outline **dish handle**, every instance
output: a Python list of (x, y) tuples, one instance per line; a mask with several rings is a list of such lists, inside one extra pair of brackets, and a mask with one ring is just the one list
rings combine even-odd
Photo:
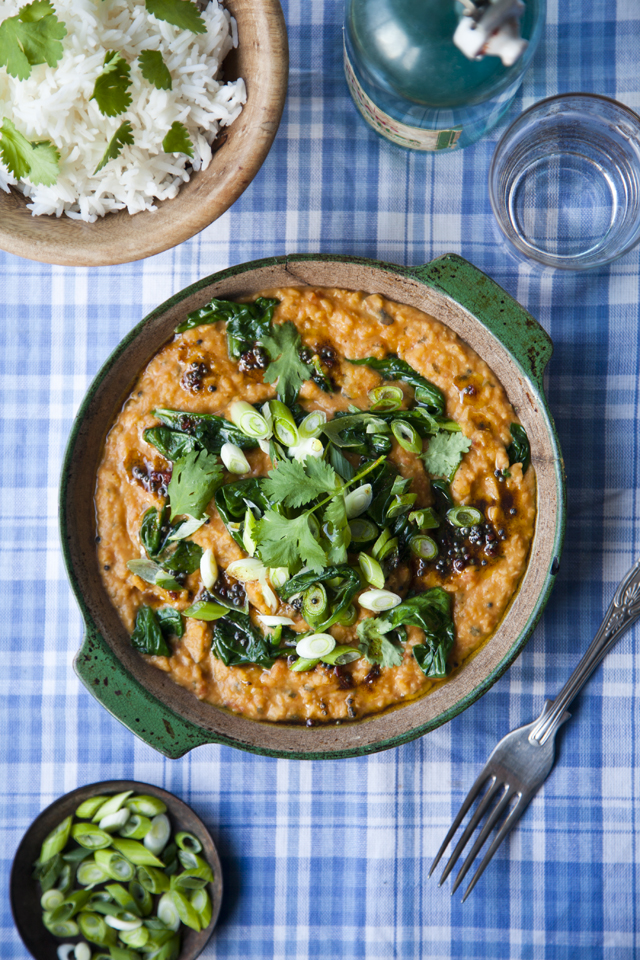
[(544, 395), (543, 372), (553, 352), (553, 345), (550, 337), (535, 318), (493, 280), (468, 261), (455, 254), (447, 254), (423, 266), (409, 268), (408, 273), (450, 297), (477, 317), (512, 355)]
[(87, 622), (83, 643), (74, 660), (73, 666), (79, 678), (96, 699), (121, 723), (147, 744), (171, 759), (177, 759), (193, 748), (206, 743), (219, 742), (215, 736), (203, 730), (199, 732), (195, 725), (186, 721), (148, 693), (125, 669), (92, 622)]

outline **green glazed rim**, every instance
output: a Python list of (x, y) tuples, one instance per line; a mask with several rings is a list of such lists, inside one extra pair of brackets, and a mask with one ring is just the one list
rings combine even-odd
[[(489, 277), (457, 255), (449, 254), (420, 267), (405, 267), (363, 258), (332, 255), (295, 254), (253, 261), (237, 265), (200, 280), (174, 295), (146, 316), (120, 342), (95, 377), (76, 416), (63, 460), (59, 504), (61, 543), (68, 575), (86, 625), (86, 635), (73, 663), (76, 672), (91, 694), (115, 717), (141, 739), (168, 757), (178, 758), (195, 747), (208, 743), (219, 743), (266, 756), (301, 759), (335, 759), (361, 756), (405, 744), (444, 724), (469, 707), (498, 680), (524, 648), (540, 618), (553, 586), (563, 543), (566, 518), (565, 473), (558, 437), (544, 394), (542, 375), (553, 350), (552, 341), (537, 321)], [(97, 417), (96, 400), (118, 361), (154, 321), (213, 284), (223, 284), (255, 271), (286, 270), (289, 285), (304, 285), (304, 270), (314, 264), (320, 269), (346, 264), (362, 268), (368, 282), (359, 289), (376, 290), (376, 276), (385, 273), (410, 282), (414, 288), (427, 288), (444, 298), (443, 303), (460, 307), (507, 353), (513, 372), (531, 405), (550, 454), (545, 460), (545, 469), (551, 470), (556, 519), (547, 534), (546, 560), (541, 583), (517, 637), (501, 658), (473, 688), (445, 710), (425, 721), (374, 741), (343, 748), (339, 747), (340, 731), (355, 729), (409, 709), (416, 700), (373, 716), (338, 726), (331, 724), (314, 727), (235, 718), (244, 724), (242, 739), (205, 727), (173, 710), (138, 680), (102, 635), (94, 615), (97, 599), (84, 593), (81, 570), (96, 555), (93, 541), (78, 548), (69, 530), (76, 511), (74, 468), (77, 448)], [(305, 731), (309, 744), (290, 750), (251, 742), (252, 729), (259, 728)], [(331, 731), (332, 746), (314, 750), (313, 739), (318, 730)], [(228, 716), (230, 712), (206, 705), (216, 715)], [(110, 409), (111, 418), (118, 408), (116, 403)], [(330, 286), (311, 280), (309, 285)], [(401, 290), (396, 298), (403, 303)], [(263, 287), (282, 285), (263, 283)]]

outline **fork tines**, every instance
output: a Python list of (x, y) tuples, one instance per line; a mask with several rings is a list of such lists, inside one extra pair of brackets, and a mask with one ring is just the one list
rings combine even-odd
[(434, 860), (429, 872), (430, 877), (433, 873), (466, 814), (481, 791), (484, 785), (488, 784), (487, 789), (470, 819), (455, 847), (449, 859), (439, 882), (441, 887), (452, 871), (475, 829), (494, 803), (476, 840), (461, 867), (452, 888), (451, 895), (455, 893), (471, 867), (491, 832), (496, 826), (511, 803), (511, 809), (482, 860), (462, 898), (463, 903), (467, 898), (505, 837), (513, 827), (525, 809), (530, 798), (524, 799), (522, 793), (516, 792), (496, 776), (483, 771), (470, 790), (451, 826)]

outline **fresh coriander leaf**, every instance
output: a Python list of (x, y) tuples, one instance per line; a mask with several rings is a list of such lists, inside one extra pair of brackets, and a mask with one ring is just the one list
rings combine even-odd
[(141, 606), (137, 612), (134, 631), (131, 636), (131, 644), (141, 652), (150, 655), (170, 656), (171, 652), (167, 644), (157, 616), (153, 609), (147, 606)]
[(269, 354), (271, 361), (263, 376), (264, 382), (271, 383), (276, 383), (278, 398), (286, 404), (294, 403), (301, 385), (311, 377), (310, 367), (300, 359), (299, 352), (301, 345), (301, 339), (297, 329), (292, 322), (288, 321), (282, 324), (273, 325), (270, 334), (264, 335), (262, 339), (262, 344)]
[(459, 466), (463, 456), (471, 448), (471, 440), (462, 433), (451, 433), (442, 431), (429, 440), (426, 452), (421, 455), (427, 470), (432, 476), (451, 479)]
[(196, 4), (190, 0), (145, 0), (146, 9), (148, 13), (183, 30), (189, 30), (194, 33), (201, 34), (206, 32), (206, 23), (200, 15)]
[(167, 153), (183, 153), (193, 159), (193, 145), (186, 127), (178, 121), (174, 121), (165, 136), (162, 142), (162, 148)]
[(323, 513), (323, 532), (330, 545), (326, 555), (330, 564), (341, 564), (347, 561), (347, 552), (351, 539), (351, 534), (345, 507), (344, 495), (340, 494), (331, 500)]
[(399, 666), (403, 659), (403, 651), (389, 640), (386, 635), (395, 629), (392, 623), (383, 618), (375, 618), (371, 617), (360, 621), (357, 627), (357, 634), (360, 641), (359, 650), (369, 663), (376, 664), (385, 667)]
[(30, 142), (20, 133), (9, 119), (5, 118), (0, 129), (0, 155), (3, 161), (14, 176), (20, 179), (28, 177), (32, 184), (41, 184), (49, 186), (56, 182), (59, 172), (60, 153), (50, 141), (42, 141)]
[(169, 575), (159, 564), (152, 560), (142, 559), (128, 561), (127, 566), (130, 571), (145, 581), (169, 591), (182, 590), (182, 585), (174, 578)]
[(159, 50), (144, 50), (139, 54), (138, 61), (140, 70), (144, 78), (151, 83), (158, 89), (172, 89), (172, 80), (170, 72), (165, 63), (162, 54)]
[(96, 80), (93, 93), (90, 99), (95, 99), (101, 112), (105, 115), (112, 117), (122, 113), (130, 106), (132, 99), (128, 89), (131, 84), (130, 75), (131, 69), (129, 63), (116, 51), (107, 51), (104, 59), (103, 70)]
[(33, 65), (46, 63), (53, 68), (63, 56), (63, 47), (60, 41), (68, 34), (65, 24), (58, 20), (53, 7), (49, 0), (34, 0), (36, 1), (23, 7), (16, 16), (5, 19), (0, 25), (0, 66), (6, 66), (10, 75), (20, 80), (29, 79)]
[(332, 493), (337, 487), (337, 478), (335, 472), (331, 466), (316, 458), (307, 457), (304, 462), (284, 459), (279, 462), (277, 468), (270, 471), (268, 476), (263, 482), (263, 490), (270, 502), (293, 508), (302, 507), (324, 493)]
[(118, 157), (124, 145), (133, 145), (134, 141), (132, 130), (132, 124), (128, 121), (124, 121), (118, 128), (111, 139), (103, 156), (100, 162), (94, 171), (94, 175), (98, 173), (110, 160)]
[(326, 554), (312, 533), (309, 522), (309, 516), (306, 512), (294, 519), (288, 519), (272, 510), (267, 510), (263, 518), (259, 521), (256, 533), (257, 543), (257, 554), (264, 564), (270, 567), (285, 566), (293, 569), (301, 562), (316, 570), (320, 570), (328, 564)]
[(204, 451), (190, 453), (174, 463), (172, 476), (168, 486), (168, 493), (171, 509), (171, 520), (180, 515), (187, 515), (199, 520), (204, 514), (206, 507), (223, 481), (224, 469), (219, 465), (215, 456)]

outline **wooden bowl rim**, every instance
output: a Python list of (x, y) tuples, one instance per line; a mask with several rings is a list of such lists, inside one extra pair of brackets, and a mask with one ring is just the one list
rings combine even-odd
[[(164, 801), (172, 817), (191, 821), (191, 832), (195, 832), (203, 845), (203, 854), (214, 872), (214, 882), (209, 885), (212, 896), (212, 918), (207, 928), (197, 933), (186, 928), (182, 930), (183, 941), (179, 960), (196, 960), (210, 939), (219, 918), (223, 895), (223, 879), (221, 863), (215, 844), (207, 827), (191, 807), (174, 794), (156, 785), (134, 780), (107, 780), (81, 786), (57, 798), (41, 811), (23, 834), (13, 858), (9, 882), (10, 906), (15, 926), (26, 948), (35, 960), (55, 960), (55, 949), (63, 941), (53, 937), (42, 924), (38, 913), (38, 924), (25, 928), (18, 905), (25, 898), (23, 871), (27, 871), (30, 877), (32, 860), (25, 861), (27, 850), (35, 844), (38, 849), (54, 825), (52, 816), (61, 807), (70, 809), (57, 822), (64, 818), (86, 799), (99, 794), (115, 794), (128, 790), (141, 794), (153, 795)], [(46, 945), (47, 952), (34, 953), (36, 937)], [(31, 883), (38, 901), (36, 881), (31, 879)], [(78, 942), (78, 937), (65, 938), (69, 942)], [(48, 951), (49, 943), (53, 949)]]
[(58, 265), (94, 267), (132, 262), (163, 252), (194, 236), (217, 219), (237, 200), (254, 178), (268, 154), (278, 129), (286, 98), (288, 77), (288, 44), (285, 20), (279, 0), (225, 0), (225, 5), (238, 21), (239, 47), (228, 55), (236, 59), (237, 73), (244, 78), (247, 86), (247, 101), (242, 112), (228, 128), (222, 128), (217, 141), (223, 143), (215, 152), (207, 170), (195, 172), (173, 200), (157, 201), (157, 210), (130, 215), (124, 210), (109, 214), (93, 223), (48, 215), (33, 217), (27, 207), (27, 198), (13, 187), (8, 194), (0, 191), (0, 249), (31, 260)]

